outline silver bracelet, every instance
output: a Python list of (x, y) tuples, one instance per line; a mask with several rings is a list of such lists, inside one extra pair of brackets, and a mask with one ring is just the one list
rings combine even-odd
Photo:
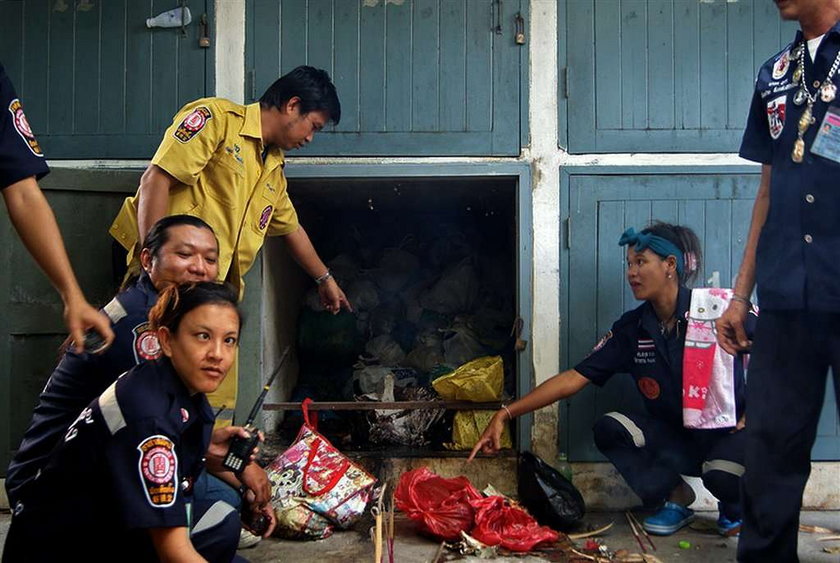
[(508, 416), (509, 421), (513, 421), (513, 417), (511, 413), (508, 408), (508, 406), (503, 404), (502, 407), (507, 414)]
[(748, 308), (752, 308), (752, 304), (750, 300), (746, 298), (739, 295), (733, 293), (732, 298), (731, 296), (731, 301), (744, 303)]
[(322, 275), (314, 279), (315, 283), (320, 286), (321, 285), (329, 279), (333, 277), (331, 272), (332, 271), (328, 270)]

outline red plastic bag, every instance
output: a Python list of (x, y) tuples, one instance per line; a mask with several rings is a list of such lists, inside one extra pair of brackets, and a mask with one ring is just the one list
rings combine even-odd
[(396, 507), (405, 512), (413, 521), (417, 522), (420, 530), (440, 539), (453, 540), (460, 539), (461, 530), (469, 532), (473, 525), (475, 511), (469, 502), (482, 498), (480, 494), (465, 477), (447, 478), (440, 477), (424, 467), (407, 472), (401, 475), (395, 494)]
[(514, 551), (525, 552), (530, 551), (540, 543), (553, 543), (558, 540), (559, 534), (550, 528), (539, 525), (535, 519), (522, 509), (509, 504), (503, 496), (491, 496), (486, 498), (469, 501), (475, 509), (475, 526), (471, 532), (472, 536), (483, 543), (491, 546), (500, 545), (504, 548)]

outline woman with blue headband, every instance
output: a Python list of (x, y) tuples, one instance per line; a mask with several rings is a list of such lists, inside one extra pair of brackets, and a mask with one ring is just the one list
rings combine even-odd
[[(694, 490), (683, 480), (682, 475), (702, 476), (704, 485), (719, 501), (718, 531), (723, 535), (736, 535), (740, 529), (739, 482), (743, 469), (743, 434), (730, 428), (719, 430), (693, 430), (684, 428), (682, 404), (683, 350), (691, 292), (686, 285), (696, 277), (701, 259), (700, 241), (690, 228), (663, 223), (655, 223), (639, 232), (630, 227), (620, 236), (619, 245), (626, 246), (627, 280), (635, 298), (643, 302), (640, 306), (624, 314), (583, 361), (543, 383), (526, 395), (496, 413), (471, 453), (470, 460), (479, 452), (494, 453), (498, 451), (503, 428), (512, 419), (574, 395), (591, 382), (601, 387), (614, 374), (631, 374), (642, 397), (646, 413), (610, 412), (600, 418), (593, 427), (595, 443), (653, 514), (642, 522), (648, 533), (670, 535), (694, 520), (694, 512), (687, 507), (696, 500)], [(740, 420), (744, 410), (744, 388), (743, 371), (736, 361), (736, 396), (737, 415)]]

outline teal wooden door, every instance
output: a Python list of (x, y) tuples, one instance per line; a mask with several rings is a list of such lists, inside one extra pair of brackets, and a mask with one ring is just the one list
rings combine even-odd
[[(639, 305), (626, 284), (624, 249), (616, 243), (626, 227), (641, 228), (654, 219), (688, 225), (697, 233), (703, 245), (704, 267), (698, 279), (698, 285), (706, 285), (706, 280), (718, 279), (721, 286), (730, 287), (740, 264), (758, 179), (758, 175), (746, 173), (694, 174), (681, 171), (604, 175), (588, 174), (579, 170), (580, 175), (564, 173), (564, 183), (568, 190), (568, 249), (561, 255), (563, 294), (561, 344), (564, 359), (562, 369), (570, 368), (587, 355), (599, 338), (609, 330), (622, 313)], [(641, 399), (629, 375), (617, 374), (602, 389), (591, 385), (562, 405), (565, 420), (561, 425), (562, 446), (572, 460), (583, 461), (603, 459), (592, 441), (591, 426), (599, 416), (612, 410), (642, 411)], [(832, 392), (826, 398), (813, 455), (814, 459), (840, 459), (840, 431)]]
[(561, 41), (560, 52), (566, 55), (566, 68), (561, 68), (560, 96), (567, 96), (568, 123), (560, 123), (571, 153), (606, 152), (736, 152), (739, 146), (758, 66), (794, 38), (796, 23), (781, 21), (774, 3), (766, 0), (743, 0), (736, 2), (720, 0), (561, 0), (559, 20), (566, 31), (566, 41)]
[(150, 158), (173, 115), (185, 102), (205, 96), (210, 92), (207, 69), (209, 50), (198, 47), (198, 18), (208, 10), (206, 0), (187, 1), (194, 20), (182, 34), (181, 29), (146, 29), (145, 20), (179, 4), (171, 0), (0, 0), (0, 57), (23, 102), (28, 118), (48, 158)]
[(247, 57), (250, 75), (247, 99), (256, 100), (276, 78), (303, 63), (328, 70), (334, 81), (343, 107), (339, 127), (325, 129), (300, 154), (315, 155), (518, 155), (520, 148), (520, 113), (522, 61), (528, 49), (514, 43), (515, 14), (527, 9), (528, 0), (250, 0), (248, 4)]
[[(59, 359), (59, 346), (67, 334), (62, 319), (63, 307), (60, 298), (22, 245), (5, 212), (0, 212), (0, 474), (4, 474), (11, 455), (18, 446), (40, 392)], [(55, 170), (40, 182), (58, 220), (75, 273), (89, 301), (96, 306), (103, 306), (114, 294), (111, 260), (111, 240), (106, 231), (125, 197), (135, 191), (141, 172), (98, 172)]]

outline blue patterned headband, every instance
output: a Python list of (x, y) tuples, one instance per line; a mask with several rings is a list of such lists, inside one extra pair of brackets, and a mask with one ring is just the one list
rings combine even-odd
[(675, 256), (678, 276), (682, 277), (684, 269), (684, 259), (682, 251), (672, 242), (662, 237), (649, 233), (637, 233), (631, 226), (622, 235), (618, 243), (620, 246), (631, 245), (635, 245), (635, 250), (638, 251), (649, 249), (664, 259), (671, 255)]

